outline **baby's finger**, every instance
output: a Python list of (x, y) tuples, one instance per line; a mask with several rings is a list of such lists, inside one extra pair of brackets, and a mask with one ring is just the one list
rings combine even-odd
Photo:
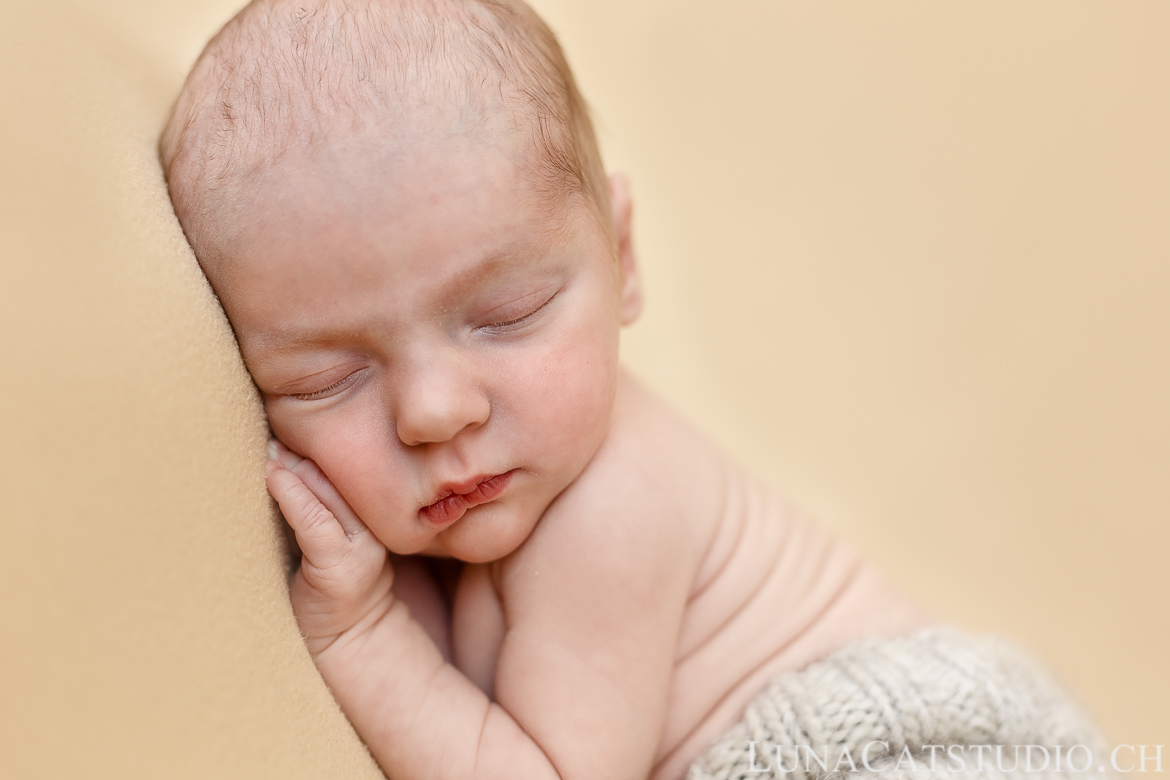
[(350, 550), (350, 540), (342, 526), (328, 509), (294, 472), (284, 467), (278, 461), (270, 461), (267, 467), (267, 482), (269, 490), (278, 503), (286, 519), (294, 531), (305, 558), (317, 569), (329, 569), (338, 564)]
[(270, 438), (268, 442), (268, 453), (270, 460), (278, 461), (284, 467), (291, 470), (304, 459), (292, 451), (275, 438)]
[(349, 538), (353, 539), (367, 530), (364, 524), (316, 464), (311, 460), (303, 458), (288, 448), (276, 438), (270, 438), (268, 445), (269, 457), (297, 475), (334, 515), (341, 524)]
[(314, 461), (302, 458), (296, 465), (290, 468), (335, 516), (349, 538), (353, 540), (367, 531), (367, 527), (351, 508)]

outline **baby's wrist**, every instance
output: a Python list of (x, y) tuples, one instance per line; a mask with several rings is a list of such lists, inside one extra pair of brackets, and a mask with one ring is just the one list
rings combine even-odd
[(321, 592), (310, 585), (300, 576), (295, 579), (293, 585), (292, 602), (302, 636), (310, 653), (315, 659), (332, 648), (363, 644), (376, 627), (394, 607), (397, 600), (391, 589), (393, 578), (392, 572), (387, 564), (369, 590), (346, 603), (323, 598)]

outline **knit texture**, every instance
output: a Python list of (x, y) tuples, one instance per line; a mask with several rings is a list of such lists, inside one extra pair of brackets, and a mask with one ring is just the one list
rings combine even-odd
[[(993, 637), (974, 638), (947, 627), (931, 627), (904, 638), (859, 640), (807, 668), (778, 676), (749, 704), (741, 721), (690, 767), (686, 780), (757, 780), (770, 777), (803, 780), (833, 776), (861, 780), (902, 780), (932, 777), (975, 778), (1064, 778), (1072, 776), (1113, 777), (1107, 744), (1086, 714), (1043, 669), (1011, 645)], [(1047, 763), (1039, 749), (1033, 747), (1029, 765), (1026, 745), (1044, 746), (1050, 755)], [(1054, 763), (1055, 745), (1062, 748), (1060, 771)], [(948, 759), (948, 747), (956, 758)]]

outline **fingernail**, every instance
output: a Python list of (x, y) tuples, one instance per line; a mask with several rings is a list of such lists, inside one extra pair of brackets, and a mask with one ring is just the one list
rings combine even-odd
[(273, 461), (277, 460), (279, 456), (277, 441), (274, 439), (269, 439), (267, 443), (267, 450), (269, 459)]

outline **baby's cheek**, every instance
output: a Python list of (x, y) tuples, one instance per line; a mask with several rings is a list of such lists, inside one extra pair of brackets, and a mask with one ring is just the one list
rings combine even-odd
[(540, 390), (550, 437), (587, 449), (597, 446), (607, 430), (616, 387), (617, 367), (616, 343), (612, 345), (598, 333), (582, 333), (575, 338), (568, 339), (547, 355)]
[(358, 516), (369, 525), (384, 519), (377, 514), (392, 509), (393, 503), (387, 504), (387, 496), (401, 498), (407, 491), (403, 490), (401, 474), (396, 480), (391, 443), (386, 440), (393, 427), (379, 423), (372, 410), (360, 403), (352, 402), (292, 418), (288, 416), (272, 419), (273, 430), (286, 445), (315, 462)]
[(275, 437), (287, 447), (295, 452), (304, 456), (306, 452), (307, 440), (304, 420), (298, 415), (289, 412), (286, 408), (288, 403), (286, 399), (266, 400), (265, 407), (269, 425)]

